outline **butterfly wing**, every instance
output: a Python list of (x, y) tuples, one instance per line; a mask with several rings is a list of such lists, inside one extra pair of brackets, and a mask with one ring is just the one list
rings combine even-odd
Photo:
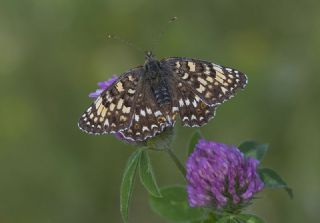
[(187, 58), (171, 57), (173, 58), (166, 58), (161, 61), (164, 66), (172, 73), (174, 78), (180, 83), (186, 85), (208, 105), (213, 106), (220, 104), (234, 96), (236, 91), (245, 87), (247, 83), (247, 79), (246, 75), (241, 72), (231, 68), (227, 68), (216, 64), (205, 61)]
[(178, 82), (175, 84), (176, 88), (176, 92), (174, 90), (173, 101), (178, 109), (181, 121), (184, 126), (195, 127), (199, 127), (204, 125), (208, 123), (210, 119), (214, 117), (215, 113), (215, 106), (211, 107), (206, 104), (201, 98), (192, 91), (190, 91), (189, 86), (185, 83)]
[(84, 113), (81, 117), (78, 123), (79, 128), (88, 133), (92, 134), (96, 134), (113, 133), (128, 128), (131, 124), (134, 108), (135, 110), (135, 100), (138, 94), (136, 92), (141, 91), (142, 85), (142, 75), (144, 71), (142, 67), (138, 67), (133, 69), (132, 69), (120, 76), (118, 80), (105, 90), (101, 94), (93, 103)]
[(133, 113), (132, 121), (131, 126), (127, 129), (121, 131), (121, 134), (127, 139), (135, 141), (144, 141), (149, 138), (150, 138), (163, 131), (166, 126), (170, 126), (171, 124), (167, 119), (165, 115), (161, 110), (159, 106), (156, 102), (155, 96), (151, 91), (151, 87), (147, 80), (143, 80), (142, 88), (138, 95), (137, 95), (135, 107)]

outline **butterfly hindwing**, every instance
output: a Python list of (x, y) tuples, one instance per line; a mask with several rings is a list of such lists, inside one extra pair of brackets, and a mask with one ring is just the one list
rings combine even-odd
[(122, 131), (121, 130), (121, 134), (126, 138), (130, 140), (139, 141), (143, 141), (163, 131), (166, 126), (170, 125), (166, 117), (157, 104), (155, 99), (151, 92), (149, 83), (144, 81), (141, 92), (137, 96), (135, 104), (134, 113), (132, 118), (132, 122), (129, 128)]
[(176, 105), (179, 109), (179, 113), (181, 121), (184, 126), (195, 127), (199, 127), (204, 125), (207, 124), (210, 119), (214, 117), (215, 111), (215, 107), (211, 107), (206, 104), (200, 97), (190, 90), (188, 86), (184, 83), (177, 83), (176, 93), (177, 97), (176, 101)]
[(173, 74), (174, 78), (175, 78), (180, 82), (187, 84), (193, 92), (199, 96), (206, 103), (210, 106), (214, 106), (220, 104), (234, 95), (237, 89), (243, 89), (247, 83), (246, 75), (239, 71), (229, 68), (224, 67), (216, 64), (205, 61), (193, 59), (185, 58), (174, 57), (162, 60), (163, 63), (167, 65)]
[(128, 128), (130, 125), (133, 114), (135, 98), (141, 87), (141, 68), (135, 68), (122, 75), (117, 81), (101, 93), (101, 94), (94, 102), (85, 112), (82, 116), (79, 121), (79, 127), (83, 130), (88, 133), (95, 134), (100, 134), (116, 132)]

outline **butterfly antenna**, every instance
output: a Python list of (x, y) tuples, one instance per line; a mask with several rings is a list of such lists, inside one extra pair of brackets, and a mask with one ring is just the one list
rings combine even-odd
[(171, 18), (166, 25), (163, 30), (153, 42), (151, 49), (153, 49), (150, 51), (152, 51), (158, 46), (164, 35), (167, 31), (171, 24), (177, 21), (178, 17), (175, 16)]
[(140, 52), (143, 52), (144, 54), (144, 50), (136, 45), (127, 40), (124, 39), (118, 36), (113, 34), (107, 33), (107, 38), (109, 39), (113, 39), (118, 41)]

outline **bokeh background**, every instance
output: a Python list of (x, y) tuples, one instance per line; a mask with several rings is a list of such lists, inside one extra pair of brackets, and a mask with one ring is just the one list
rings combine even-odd
[[(119, 188), (122, 174), (127, 158), (135, 148), (120, 142), (112, 136), (93, 137), (80, 132), (76, 124), (79, 117), (91, 101), (86, 95), (96, 89), (96, 83), (144, 62), (144, 54), (122, 43), (106, 39), (106, 32), (114, 33), (145, 49), (149, 49), (162, 31), (167, 30), (154, 52), (158, 57), (181, 56), (204, 59), (240, 69), (249, 76), (249, 84), (245, 90), (219, 108), (215, 119), (202, 129), (205, 136), (209, 139), (236, 145), (247, 138), (270, 144), (270, 150), (263, 164), (277, 170), (294, 190), (295, 198), (291, 201), (283, 190), (265, 191), (249, 210), (261, 216), (268, 222), (319, 222), (320, 192), (320, 128), (319, 124), (320, 106), (319, 102), (320, 90), (320, 1), (281, 0), (258, 1), (240, 0), (175, 1), (167, 0), (158, 1), (136, 0), (1, 0), (0, 5), (0, 153), (0, 223), (52, 223), (122, 222), (119, 211)], [(137, 180), (129, 218), (132, 223), (165, 222), (148, 208), (147, 193)], [(184, 182), (180, 174), (166, 154), (152, 152), (151, 157), (160, 186)], [(185, 159), (186, 142), (195, 129), (176, 127), (176, 139), (173, 146), (181, 159)], [(167, 22), (172, 16), (178, 16), (178, 21), (168, 27)]]

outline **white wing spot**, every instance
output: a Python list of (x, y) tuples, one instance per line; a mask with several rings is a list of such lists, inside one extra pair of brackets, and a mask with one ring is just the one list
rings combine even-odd
[(210, 68), (206, 65), (205, 64), (205, 69), (204, 74), (208, 75), (212, 72), (210, 72)]
[(129, 89), (128, 92), (130, 94), (134, 94), (135, 92), (135, 90), (131, 89)]
[(123, 85), (121, 81), (120, 81), (116, 84), (116, 88), (119, 92), (123, 92), (124, 90)]
[(103, 111), (102, 109), (101, 116), (104, 117), (105, 117), (106, 113), (108, 109), (107, 108), (103, 106)]
[(129, 75), (128, 77), (129, 81), (134, 81), (134, 77), (133, 79), (132, 75)]
[(212, 64), (215, 70), (221, 73), (223, 73), (223, 72), (220, 66), (215, 64)]
[(151, 115), (152, 114), (152, 110), (151, 109), (147, 107), (146, 110), (149, 115)]
[(191, 72), (194, 72), (195, 70), (195, 63), (193, 62), (188, 62), (188, 65)]
[(180, 110), (179, 109), (178, 107), (177, 107), (172, 107), (172, 111), (173, 113)]
[(125, 104), (122, 109), (123, 114), (124, 113), (128, 113), (126, 114), (130, 113), (131, 108), (130, 107), (126, 107)]
[(143, 132), (146, 131), (150, 131), (148, 127), (144, 126), (143, 126), (142, 130)]
[(201, 93), (205, 91), (205, 90), (204, 86), (200, 84), (199, 88), (195, 89), (200, 93)]
[(205, 95), (206, 98), (211, 98), (212, 97), (212, 93), (208, 91)]
[(109, 125), (109, 120), (107, 118), (104, 123), (104, 125), (108, 127)]
[(179, 102), (180, 107), (183, 107), (184, 105), (184, 103), (182, 99), (180, 99)]
[(207, 81), (200, 77), (197, 78), (199, 82), (205, 86), (208, 84)]
[(100, 105), (102, 101), (102, 99), (100, 96), (95, 102), (95, 106), (97, 110)]
[(127, 117), (123, 116), (122, 114), (120, 117), (120, 121), (126, 121), (127, 119)]
[(226, 79), (226, 76), (221, 72), (216, 72), (216, 76), (219, 77), (224, 80)]
[(188, 107), (190, 105), (190, 101), (191, 100), (187, 99), (186, 98), (185, 103)]
[(121, 99), (119, 99), (117, 106), (118, 111), (120, 109), (121, 109), (124, 101), (121, 97)]
[(224, 95), (228, 90), (224, 87), (221, 87), (221, 89)]
[(135, 117), (134, 117), (136, 122), (140, 121), (139, 120), (139, 115), (135, 115)]
[(214, 79), (212, 77), (208, 76), (207, 75), (206, 79), (208, 82), (213, 83)]
[(112, 111), (113, 111), (115, 107), (115, 104), (113, 103), (111, 103), (109, 107), (111, 112)]
[(192, 103), (195, 108), (197, 107), (197, 101), (195, 100), (194, 99)]
[(189, 74), (188, 73), (184, 73), (184, 75), (182, 77), (183, 80), (186, 80), (189, 76)]
[(105, 107), (102, 105), (101, 104), (97, 110), (97, 115), (100, 115), (102, 111)]
[(157, 117), (161, 115), (163, 114), (159, 111), (156, 111), (155, 114), (156, 118)]
[(146, 116), (146, 114), (145, 110), (141, 110), (140, 113), (142, 116)]
[(223, 79), (222, 79), (218, 76), (215, 77), (215, 78), (219, 83), (223, 84), (224, 83)]

